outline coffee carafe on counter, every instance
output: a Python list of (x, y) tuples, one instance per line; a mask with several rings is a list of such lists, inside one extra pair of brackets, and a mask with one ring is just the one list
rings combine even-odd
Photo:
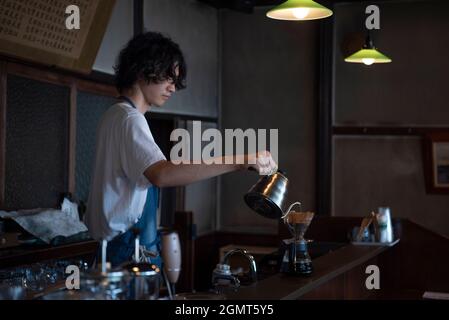
[(250, 189), (244, 196), (244, 200), (249, 207), (264, 217), (274, 219), (282, 219), (287, 225), (293, 236), (292, 239), (283, 240), (280, 251), (282, 259), (280, 271), (291, 274), (307, 275), (312, 272), (312, 264), (307, 247), (307, 240), (304, 239), (304, 234), (309, 226), (314, 214), (310, 212), (300, 212), (291, 211), (295, 205), (301, 205), (301, 202), (293, 202), (287, 209), (285, 204), (287, 196), (288, 179), (283, 171), (279, 170), (271, 175), (261, 177)]
[(290, 211), (284, 218), (284, 223), (288, 226), (289, 230), (293, 237), (294, 238), (283, 240), (284, 253), (282, 259), (281, 268), (281, 272), (298, 275), (307, 275), (311, 274), (313, 270), (312, 263), (308, 250), (307, 241), (304, 237), (304, 235), (310, 224), (313, 218), (314, 214), (313, 212), (300, 212)]

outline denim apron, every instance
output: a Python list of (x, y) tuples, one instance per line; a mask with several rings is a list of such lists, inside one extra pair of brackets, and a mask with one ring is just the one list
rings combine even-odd
[[(107, 259), (113, 268), (118, 266), (123, 263), (131, 260), (135, 249), (135, 236), (132, 229), (137, 227), (140, 231), (140, 245), (144, 245), (147, 250), (157, 253), (160, 253), (160, 236), (157, 230), (157, 211), (159, 200), (159, 189), (155, 186), (150, 186), (147, 192), (147, 196), (144, 208), (141, 216), (137, 223), (124, 233), (115, 237), (115, 238), (108, 242), (107, 251)], [(161, 266), (161, 259), (159, 254), (156, 258), (151, 258), (151, 263)], [(128, 98), (120, 95), (119, 99), (124, 100), (130, 104), (134, 108), (136, 108), (132, 101)]]
[[(159, 194), (159, 189), (152, 185), (148, 190), (146, 201), (142, 214), (142, 215), (136, 224), (127, 231), (108, 242), (107, 251), (107, 259), (113, 268), (118, 266), (123, 263), (131, 260), (135, 249), (135, 236), (132, 229), (137, 227), (140, 231), (140, 245), (144, 245), (147, 250), (157, 253), (160, 253), (160, 237), (157, 231), (157, 210)], [(161, 266), (161, 259), (159, 254), (156, 258), (151, 258), (151, 263)]]

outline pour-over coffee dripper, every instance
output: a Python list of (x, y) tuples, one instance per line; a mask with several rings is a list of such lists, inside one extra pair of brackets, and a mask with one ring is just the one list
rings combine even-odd
[(296, 274), (310, 274), (312, 271), (312, 265), (310, 257), (307, 251), (307, 242), (304, 238), (304, 234), (309, 226), (314, 214), (311, 212), (300, 212), (291, 211), (295, 205), (301, 206), (301, 202), (294, 202), (286, 209), (286, 203), (288, 184), (288, 180), (284, 171), (279, 170), (275, 173), (268, 176), (264, 176), (257, 181), (244, 196), (244, 200), (250, 208), (266, 218), (277, 219), (282, 219), (288, 226), (294, 238), (283, 240), (281, 247), (281, 255), (282, 259), (281, 266), (281, 272)]
[(314, 212), (299, 212), (291, 211), (284, 217), (284, 221), (293, 237), (294, 238), (283, 240), (285, 249), (281, 266), (281, 272), (290, 273), (288, 274), (306, 275), (311, 274), (313, 269), (311, 260), (307, 246), (307, 241), (304, 237), (305, 232), (306, 232), (314, 216)]

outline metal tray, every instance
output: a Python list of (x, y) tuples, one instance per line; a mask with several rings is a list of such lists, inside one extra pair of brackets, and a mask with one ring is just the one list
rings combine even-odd
[(397, 244), (400, 240), (399, 238), (391, 242), (384, 243), (380, 242), (367, 242), (369, 241), (363, 242), (358, 242), (354, 241), (350, 243), (354, 245), (365, 246), (386, 246), (391, 247)]

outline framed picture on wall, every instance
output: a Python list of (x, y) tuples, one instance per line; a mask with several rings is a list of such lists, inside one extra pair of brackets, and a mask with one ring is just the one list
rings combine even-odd
[(426, 188), (428, 193), (449, 193), (449, 132), (440, 132), (438, 133), (433, 133), (426, 135), (425, 139), (424, 148), (426, 182), (427, 184)]

